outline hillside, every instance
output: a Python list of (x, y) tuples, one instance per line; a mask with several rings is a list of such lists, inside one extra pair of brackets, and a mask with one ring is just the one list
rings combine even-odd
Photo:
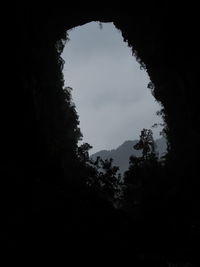
[[(132, 147), (139, 141), (137, 140), (132, 140), (134, 141), (129, 140), (127, 141), (126, 141), (121, 145), (118, 148), (110, 150), (102, 150), (91, 155), (91, 157), (94, 161), (98, 156), (101, 157), (103, 159), (112, 158), (115, 165), (120, 167), (120, 173), (124, 173), (128, 168), (129, 164), (129, 159), (131, 155), (137, 156), (138, 157), (142, 155), (141, 150), (136, 150)], [(162, 137), (162, 138), (156, 140), (156, 149), (159, 154), (159, 158), (160, 157), (165, 153), (166, 153), (167, 147), (165, 138)]]

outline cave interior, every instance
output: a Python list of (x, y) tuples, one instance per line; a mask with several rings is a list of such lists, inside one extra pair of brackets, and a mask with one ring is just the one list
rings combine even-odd
[[(10, 50), (12, 60), (5, 88), (6, 94), (3, 111), (4, 122), (2, 144), (2, 178), (3, 216), (5, 223), (2, 233), (4, 241), (9, 248), (30, 250), (58, 251), (66, 255), (66, 249), (78, 253), (85, 251), (100, 253), (103, 244), (104, 255), (115, 253), (129, 257), (134, 261), (143, 259), (157, 260), (169, 258), (179, 261), (191, 261), (198, 258), (195, 243), (199, 235), (200, 224), (199, 207), (200, 200), (199, 195), (200, 184), (199, 175), (199, 152), (200, 148), (199, 127), (199, 72), (197, 56), (199, 52), (198, 41), (198, 23), (199, 17), (194, 6), (181, 4), (181, 6), (170, 5), (167, 1), (156, 5), (151, 2), (146, 5), (136, 3), (132, 6), (104, 8), (81, 6), (77, 8), (56, 3), (27, 5), (19, 3), (14, 8), (11, 20), (14, 26), (5, 28), (8, 34), (12, 31), (15, 41)], [(64, 64), (61, 54), (66, 42), (66, 31), (92, 21), (111, 22), (120, 30), (124, 39), (132, 49), (137, 60), (148, 73), (152, 82), (151, 87), (153, 95), (163, 105), (169, 145), (167, 170), (173, 189), (168, 196), (169, 214), (157, 213), (156, 220), (145, 218), (149, 222), (140, 227), (121, 211), (116, 211), (104, 203), (100, 203), (93, 197), (86, 197), (80, 184), (74, 164), (75, 150), (77, 143), (70, 121), (70, 114), (68, 121), (64, 123), (65, 117), (61, 108), (63, 101), (63, 78), (62, 69)], [(58, 127), (56, 121), (61, 121)]]

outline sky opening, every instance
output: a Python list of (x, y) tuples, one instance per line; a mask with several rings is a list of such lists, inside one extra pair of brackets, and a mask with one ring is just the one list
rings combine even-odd
[(93, 146), (90, 154), (104, 149), (109, 150), (114, 149), (121, 145), (124, 141), (138, 139), (141, 131), (144, 128), (152, 129), (156, 140), (160, 137), (161, 126), (155, 129), (151, 128), (154, 123), (162, 123), (162, 119), (156, 115), (156, 111), (161, 109), (160, 104), (155, 100), (147, 86), (150, 80), (146, 71), (140, 69), (140, 65), (132, 54), (131, 48), (124, 42), (120, 31), (116, 29), (113, 23), (103, 23), (101, 28), (97, 22), (92, 22), (68, 31), (69, 39), (61, 56), (65, 60), (64, 73), (65, 85), (73, 88), (72, 95), (80, 121), (80, 126), (83, 137), (82, 143), (87, 142)]

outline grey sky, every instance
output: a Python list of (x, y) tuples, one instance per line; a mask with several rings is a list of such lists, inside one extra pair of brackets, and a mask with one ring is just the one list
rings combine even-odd
[[(66, 45), (64, 50), (62, 56), (65, 61), (64, 71), (65, 85), (73, 88), (72, 95), (80, 120), (80, 127), (83, 134), (83, 141), (90, 143), (93, 147), (92, 153), (104, 149), (112, 149), (117, 147), (126, 140), (131, 140), (138, 139), (141, 129), (145, 128), (149, 128), (155, 123), (161, 122), (161, 119), (155, 114), (157, 110), (160, 110), (160, 105), (156, 102), (147, 86), (150, 80), (147, 74), (144, 70), (140, 70), (140, 66), (132, 55), (131, 50), (123, 40), (120, 32), (116, 29), (112, 23), (103, 23), (103, 27), (101, 30), (98, 23), (92, 22), (76, 28), (68, 32), (70, 40)], [(159, 134), (160, 128), (153, 130), (155, 138), (160, 138)]]

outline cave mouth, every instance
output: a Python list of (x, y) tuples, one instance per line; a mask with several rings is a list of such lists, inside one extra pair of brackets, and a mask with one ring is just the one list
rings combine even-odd
[[(112, 22), (105, 23), (92, 21), (67, 31), (68, 41), (61, 55), (65, 62), (63, 73), (65, 81), (65, 86), (73, 88), (72, 95), (80, 121), (80, 126), (83, 137), (83, 142), (87, 142), (93, 146), (91, 153), (106, 149), (109, 150), (115, 149), (127, 140), (135, 140), (139, 138), (140, 132), (143, 128), (151, 128), (155, 139), (159, 139), (162, 128), (163, 122), (162, 118), (157, 116), (156, 112), (162, 109), (160, 104), (156, 100), (149, 89), (147, 88), (151, 81), (147, 72), (136, 59), (131, 49), (123, 39), (121, 33)], [(155, 123), (159, 126), (153, 129), (152, 127)]]

